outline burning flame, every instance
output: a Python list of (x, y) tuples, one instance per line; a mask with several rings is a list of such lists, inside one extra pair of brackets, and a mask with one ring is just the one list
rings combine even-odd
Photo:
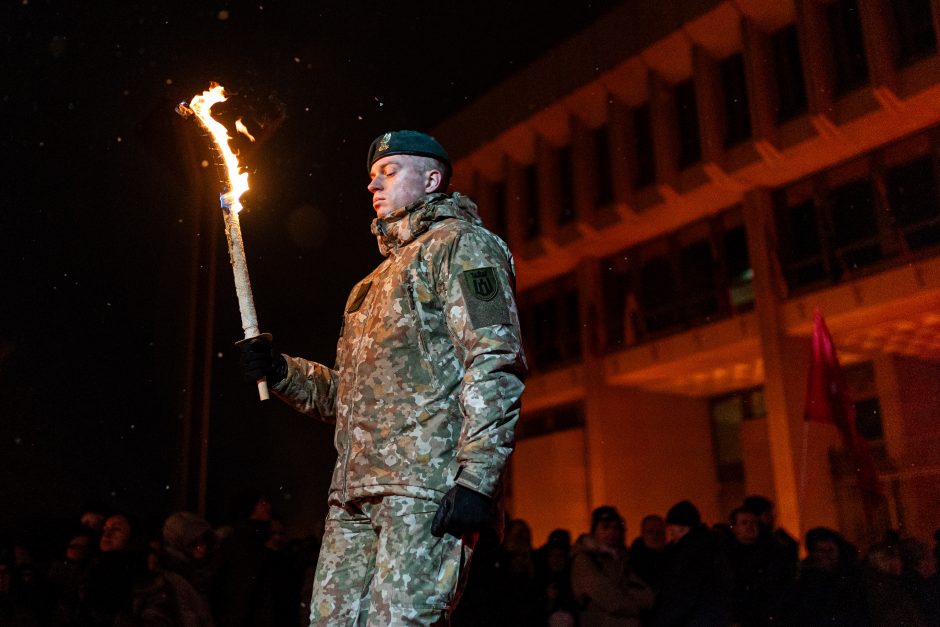
[[(229, 145), (230, 138), (226, 128), (211, 116), (211, 109), (214, 105), (227, 100), (223, 86), (212, 81), (209, 89), (194, 97), (188, 107), (210, 134), (223, 160), (228, 180), (227, 190), (222, 197), (223, 202), (232, 212), (237, 213), (242, 209), (240, 198), (244, 192), (249, 189), (248, 180), (248, 173), (240, 171), (240, 165), (236, 156)], [(235, 125), (238, 127), (240, 121)]]
[(246, 126), (242, 123), (242, 119), (238, 118), (235, 123), (236, 130), (243, 135), (248, 138), (252, 143), (255, 139), (248, 130)]

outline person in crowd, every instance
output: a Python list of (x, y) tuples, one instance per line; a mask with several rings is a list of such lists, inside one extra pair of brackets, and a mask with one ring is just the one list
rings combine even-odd
[(300, 553), (291, 549), (287, 528), (281, 519), (272, 516), (270, 523), (270, 532), (264, 547), (264, 568), (266, 572), (265, 582), (269, 587), (269, 592), (264, 595), (269, 600), (271, 608), (271, 620), (273, 626), (290, 625), (294, 623), (303, 583), (304, 567), (300, 561), (301, 557)]
[(182, 511), (173, 514), (165, 520), (162, 531), (162, 548), (156, 569), (148, 572), (148, 576), (140, 579), (134, 591), (134, 598), (129, 615), (117, 627), (169, 626), (180, 627), (213, 627), (214, 623), (209, 600), (212, 574), (210, 563), (211, 557), (217, 545), (217, 538), (210, 525), (201, 517), (190, 512)]
[(79, 611), (81, 624), (96, 627), (110, 626), (122, 617), (131, 613), (134, 588), (147, 573), (146, 553), (142, 538), (136, 526), (136, 520), (128, 514), (117, 513), (105, 518), (99, 543), (99, 553), (89, 568), (87, 580)]
[(639, 577), (649, 584), (654, 591), (658, 591), (661, 587), (665, 572), (666, 564), (666, 526), (664, 518), (657, 514), (651, 514), (643, 517), (641, 521), (640, 535), (632, 542), (630, 549), (630, 561), (633, 568)]
[(78, 618), (81, 596), (88, 570), (96, 554), (96, 535), (88, 526), (77, 524), (66, 531), (66, 547), (51, 564), (47, 576), (51, 606), (51, 624), (57, 627), (73, 624)]
[(898, 548), (902, 563), (902, 577), (905, 587), (914, 597), (928, 625), (940, 625), (940, 589), (935, 558), (926, 543), (915, 538), (901, 538), (898, 544)]
[(220, 627), (249, 627), (270, 623), (270, 583), (267, 579), (269, 573), (265, 567), (265, 544), (269, 541), (273, 505), (267, 496), (255, 488), (245, 488), (235, 495), (231, 513), (234, 523), (221, 534), (215, 581), (213, 585), (212, 600), (213, 613)]
[(732, 610), (734, 623), (743, 627), (774, 625), (780, 624), (785, 601), (794, 581), (791, 577), (791, 571), (773, 539), (761, 533), (760, 524), (754, 512), (744, 507), (738, 507), (730, 513), (730, 535), (726, 548), (734, 582)]
[(534, 553), (531, 541), (531, 531), (528, 523), (521, 519), (513, 519), (508, 522), (501, 548), (499, 561), (501, 566), (501, 585), (503, 600), (502, 618), (505, 625), (515, 625), (522, 627), (539, 625), (541, 620), (541, 600), (536, 580)]
[(827, 625), (866, 626), (870, 625), (864, 588), (859, 567), (857, 549), (837, 532), (825, 527), (816, 527), (806, 532), (805, 543), (808, 556), (801, 562), (796, 598), (790, 623), (807, 627)]
[(761, 534), (774, 540), (780, 552), (779, 559), (785, 560), (792, 568), (792, 575), (795, 579), (799, 560), (799, 542), (784, 529), (776, 526), (776, 511), (774, 502), (762, 495), (750, 495), (743, 500), (743, 507), (751, 511), (757, 516)]
[(697, 506), (686, 500), (672, 506), (666, 515), (667, 553), (667, 563), (661, 589), (651, 623), (657, 627), (686, 626), (718, 627), (731, 624), (731, 597), (733, 582), (731, 571), (719, 538), (703, 524)]
[(302, 413), (334, 423), (337, 458), (329, 499), (330, 507), (311, 605), (313, 624), (353, 623), (360, 614), (369, 625), (432, 624), (448, 619), (460, 594), (477, 534), (500, 522), (498, 505), (502, 475), (512, 450), (526, 371), (514, 291), (515, 265), (506, 243), (483, 227), (474, 203), (460, 193), (446, 194), (451, 167), (447, 152), (433, 137), (413, 130), (382, 133), (369, 147), (367, 161), (374, 218), (371, 231), (385, 260), (350, 292), (334, 367), (279, 353), (264, 336), (243, 345), (242, 361), (245, 377), (253, 382), (266, 377), (275, 395)]
[(590, 533), (580, 536), (574, 548), (571, 577), (572, 590), (581, 607), (580, 624), (602, 627), (639, 627), (641, 623), (641, 612), (652, 607), (654, 602), (654, 594), (651, 588), (633, 573), (628, 562), (625, 544), (625, 521), (614, 507), (605, 505), (597, 508), (592, 512)]
[(575, 625), (578, 608), (571, 587), (571, 533), (565, 529), (555, 529), (550, 533), (546, 543), (535, 551), (536, 579), (538, 588), (542, 597), (542, 612), (546, 622), (561, 624), (568, 622)]
[(37, 627), (41, 625), (40, 619), (37, 615), (36, 610), (19, 598), (14, 581), (15, 562), (11, 548), (0, 543), (0, 625), (12, 627)]
[(870, 548), (866, 558), (863, 573), (870, 620), (872, 625), (891, 625), (915, 627), (926, 627), (927, 623), (924, 615), (912, 591), (908, 589), (902, 576), (903, 566), (900, 552), (896, 543), (880, 542)]
[(100, 535), (102, 528), (107, 517), (108, 507), (103, 503), (96, 500), (86, 502), (81, 509), (79, 520), (80, 523), (94, 533), (96, 538)]

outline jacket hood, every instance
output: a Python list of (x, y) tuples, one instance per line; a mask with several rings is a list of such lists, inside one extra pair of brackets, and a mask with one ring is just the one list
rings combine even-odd
[(189, 561), (188, 551), (198, 539), (206, 537), (208, 542), (213, 543), (216, 538), (209, 523), (199, 516), (189, 512), (182, 511), (173, 514), (166, 521), (163, 528), (164, 550), (176, 558)]
[(370, 229), (376, 237), (381, 254), (387, 257), (400, 247), (408, 244), (430, 228), (433, 223), (447, 219), (460, 219), (476, 225), (482, 224), (475, 203), (467, 197), (456, 192), (449, 196), (442, 193), (429, 194), (409, 205), (394, 211), (383, 218), (374, 218)]

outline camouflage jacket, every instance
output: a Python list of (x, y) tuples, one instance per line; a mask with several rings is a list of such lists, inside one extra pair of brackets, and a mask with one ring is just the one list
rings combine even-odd
[(457, 193), (450, 196), (434, 193), (371, 224), (385, 261), (353, 288), (348, 299), (334, 368), (287, 355), (288, 376), (274, 387), (275, 393), (298, 410), (336, 423), (335, 446), (339, 455), (333, 476), (330, 500), (337, 503), (374, 495), (403, 495), (436, 500), (456, 482), (492, 496), (514, 443), (513, 431), (518, 418), (526, 368), (514, 295), (514, 263), (504, 242), (482, 227), (473, 202)]

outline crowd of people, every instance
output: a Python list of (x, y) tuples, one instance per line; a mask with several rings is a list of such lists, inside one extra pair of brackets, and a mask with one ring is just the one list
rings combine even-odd
[[(544, 545), (534, 548), (529, 525), (521, 519), (509, 520), (501, 542), (494, 533), (480, 538), (473, 555), (471, 577), (451, 622), (454, 626), (556, 627), (774, 625), (907, 626), (940, 625), (940, 583), (935, 569), (940, 548), (891, 532), (863, 554), (835, 530), (820, 527), (809, 530), (804, 537), (805, 557), (800, 561), (798, 541), (774, 526), (772, 502), (756, 495), (731, 512), (728, 521), (706, 526), (693, 502), (681, 501), (663, 515), (648, 514), (629, 547), (624, 520), (615, 507), (602, 505), (592, 513), (589, 531), (574, 539), (568, 529), (553, 530)], [(0, 547), (0, 625), (51, 627), (80, 626), (306, 626), (319, 541), (317, 536), (291, 540), (264, 495), (247, 493), (232, 524), (215, 528), (195, 513), (177, 512), (156, 524), (98, 506), (87, 507), (74, 523), (58, 529), (59, 542), (7, 536)]]
[(302, 599), (309, 599), (320, 540), (315, 534), (303, 539), (289, 539), (283, 522), (274, 516), (269, 498), (250, 490), (237, 498), (229, 524), (214, 528), (206, 519), (187, 511), (176, 512), (161, 521), (143, 520), (129, 513), (109, 511), (104, 505), (90, 504), (73, 520), (50, 526), (41, 533), (25, 530), (2, 539), (0, 546), (0, 625), (7, 627), (201, 627), (205, 626), (264, 627), (306, 625), (309, 611)]
[[(940, 625), (940, 584), (935, 568), (940, 548), (892, 531), (863, 553), (834, 529), (819, 527), (805, 533), (803, 560), (798, 541), (774, 524), (774, 504), (762, 496), (751, 496), (730, 513), (728, 520), (707, 526), (691, 501), (678, 502), (663, 515), (653, 513), (643, 518), (637, 538), (627, 547), (625, 521), (613, 506), (594, 509), (589, 530), (573, 541), (568, 530), (553, 530), (544, 546), (533, 548), (528, 526), (523, 520), (510, 521), (504, 542), (485, 556), (476, 556), (466, 596), (458, 608), (455, 625), (567, 627), (767, 626), (771, 625), (881, 627)], [(940, 529), (934, 540), (940, 542)]]

